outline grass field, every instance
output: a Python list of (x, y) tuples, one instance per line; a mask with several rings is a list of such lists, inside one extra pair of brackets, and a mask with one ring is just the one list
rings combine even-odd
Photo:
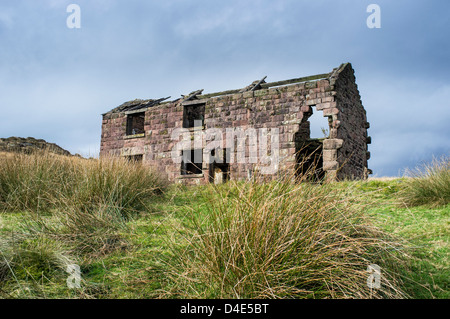
[[(431, 202), (424, 199), (420, 205), (411, 203), (411, 178), (343, 182), (320, 185), (279, 183), (230, 182), (219, 187), (209, 186), (186, 187), (167, 184), (147, 169), (129, 163), (67, 162), (63, 160), (21, 157), (23, 168), (16, 158), (5, 174), (5, 160), (0, 175), (0, 205), (4, 211), (0, 215), (0, 297), (5, 298), (449, 298), (450, 205), (446, 196), (436, 205), (434, 192), (421, 192), (422, 197), (431, 196)], [(371, 289), (367, 286), (367, 266), (373, 263), (381, 266), (381, 290)], [(80, 288), (71, 289), (67, 285), (67, 265), (78, 264), (81, 271)], [(57, 178), (59, 185), (57, 193), (41, 185), (52, 183)], [(436, 188), (448, 185), (441, 176)], [(22, 176), (19, 184), (14, 176)], [(39, 192), (32, 185), (39, 185)]]
[(405, 269), (405, 288), (412, 298), (424, 299), (429, 298), (442, 298), (446, 299), (450, 297), (450, 263), (449, 259), (450, 253), (450, 207), (448, 203), (439, 207), (432, 205), (427, 205), (408, 207), (402, 199), (402, 191), (407, 180), (403, 179), (395, 179), (387, 181), (370, 181), (366, 183), (361, 183), (362, 196), (368, 196), (376, 200), (376, 204), (371, 207), (367, 211), (376, 225), (390, 233), (406, 241), (411, 250), (411, 259), (407, 269)]

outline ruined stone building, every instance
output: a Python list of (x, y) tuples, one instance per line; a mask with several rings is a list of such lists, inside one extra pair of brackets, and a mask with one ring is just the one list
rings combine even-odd
[[(365, 179), (371, 172), (368, 168), (368, 145), (371, 140), (367, 133), (369, 126), (356, 83), (352, 65), (346, 63), (328, 73), (276, 82), (266, 83), (265, 78), (254, 82), (245, 88), (214, 93), (204, 94), (199, 90), (169, 102), (167, 98), (129, 101), (103, 114), (100, 156), (117, 155), (150, 165), (165, 173), (171, 181), (189, 184), (214, 182), (218, 183), (230, 179), (246, 179), (270, 164), (272, 169), (264, 173), (271, 178), (278, 178), (281, 174), (292, 173), (299, 174), (311, 169), (314, 177), (336, 179)], [(321, 137), (311, 137), (310, 119), (314, 112), (328, 121)]]

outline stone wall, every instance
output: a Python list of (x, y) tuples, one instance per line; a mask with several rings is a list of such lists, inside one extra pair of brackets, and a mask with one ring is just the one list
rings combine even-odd
[(348, 63), (338, 70), (337, 74), (332, 76), (330, 81), (334, 88), (337, 107), (336, 111), (337, 115), (337, 139), (341, 141), (342, 146), (338, 151), (338, 155), (337, 160), (339, 167), (337, 175), (338, 179), (358, 179), (362, 177), (366, 178), (369, 171), (367, 167), (370, 154), (368, 151), (368, 146), (371, 142), (370, 136), (369, 138), (366, 130), (370, 127), (366, 117), (366, 112), (362, 104), (360, 96), (355, 80), (354, 71)]
[[(355, 81), (351, 64), (344, 64), (329, 74), (307, 78), (303, 81), (296, 82), (292, 80), (284, 82), (265, 83), (253, 91), (218, 94), (197, 95), (189, 99), (180, 99), (141, 109), (145, 112), (145, 135), (126, 136), (127, 111), (111, 112), (103, 114), (101, 146), (101, 157), (108, 154), (126, 156), (140, 154), (144, 154), (143, 162), (158, 167), (160, 171), (165, 172), (170, 180), (188, 184), (205, 183), (210, 180), (208, 159), (209, 153), (204, 149), (203, 174), (181, 175), (181, 164), (173, 162), (172, 151), (179, 140), (172, 139), (172, 134), (183, 127), (183, 108), (188, 105), (205, 103), (204, 127), (196, 130), (197, 134), (204, 134), (210, 128), (220, 129), (225, 134), (225, 129), (238, 128), (244, 130), (265, 128), (269, 131), (277, 129), (279, 133), (279, 150), (280, 160), (277, 173), (267, 177), (273, 178), (286, 173), (292, 173), (296, 166), (296, 138), (302, 132), (305, 139), (309, 133), (309, 123), (307, 119), (312, 113), (311, 106), (316, 106), (317, 110), (323, 112), (323, 116), (329, 117), (330, 129), (330, 136), (323, 141), (323, 167), (329, 178), (364, 178), (367, 171), (367, 122)], [(229, 179), (246, 179), (261, 167), (249, 152), (252, 145), (246, 145), (245, 163), (233, 163), (229, 165)]]

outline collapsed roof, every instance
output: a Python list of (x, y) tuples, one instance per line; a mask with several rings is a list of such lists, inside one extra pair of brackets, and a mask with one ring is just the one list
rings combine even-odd
[(334, 68), (332, 72), (304, 77), (268, 83), (265, 82), (266, 76), (259, 80), (253, 82), (244, 88), (206, 94), (202, 95), (203, 89), (194, 91), (186, 95), (181, 95), (182, 97), (172, 101), (165, 101), (170, 98), (170, 97), (158, 99), (137, 99), (126, 102), (104, 114), (138, 111), (139, 110), (146, 111), (144, 109), (158, 105), (164, 101), (169, 102), (174, 102), (181, 99), (184, 101), (195, 99), (202, 99), (216, 97), (220, 96), (264, 89), (311, 81), (317, 81), (323, 79), (331, 78), (338, 70), (343, 69), (347, 63), (345, 63), (338, 68)]

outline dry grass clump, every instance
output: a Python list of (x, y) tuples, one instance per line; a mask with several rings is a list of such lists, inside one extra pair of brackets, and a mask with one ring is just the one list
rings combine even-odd
[(439, 159), (434, 158), (431, 163), (425, 164), (421, 167), (417, 167), (415, 170), (407, 171), (407, 173), (411, 178), (406, 180), (404, 189), (401, 193), (402, 200), (409, 206), (427, 205), (433, 207), (444, 206), (450, 203), (450, 159), (448, 156), (444, 156)]
[[(289, 180), (279, 182), (263, 183), (255, 181), (244, 183), (231, 182), (219, 188), (210, 187), (205, 195), (210, 199), (203, 211), (192, 212), (193, 234), (189, 239), (186, 250), (176, 252), (177, 263), (168, 274), (175, 283), (167, 295), (185, 298), (397, 298), (404, 297), (396, 270), (404, 263), (404, 253), (399, 249), (401, 245), (384, 233), (371, 225), (364, 215), (364, 208), (350, 190), (337, 187), (332, 183), (315, 184), (307, 183), (294, 183)], [(370, 289), (367, 284), (369, 274), (366, 269), (372, 264), (378, 264), (382, 268), (381, 289)]]
[[(2, 235), (0, 246), (0, 279), (8, 273), (19, 278), (32, 278), (20, 272), (38, 273), (45, 277), (48, 269), (60, 268), (61, 256), (69, 255), (87, 260), (100, 256), (127, 245), (122, 235), (127, 229), (126, 222), (134, 213), (141, 211), (152, 198), (161, 192), (168, 186), (168, 182), (150, 167), (129, 162), (121, 158), (86, 159), (56, 155), (46, 152), (36, 152), (31, 154), (16, 153), (3, 158), (0, 162), (0, 208), (4, 213), (19, 212), (25, 217), (21, 225), (7, 238)], [(69, 249), (61, 253), (62, 243)]]
[(81, 210), (87, 210), (106, 205), (120, 209), (125, 215), (141, 207), (144, 200), (166, 188), (168, 182), (154, 170), (148, 167), (131, 163), (122, 158), (85, 159), (55, 155), (47, 152), (37, 152), (32, 154), (14, 154), (5, 158), (0, 161), (0, 209), (8, 211), (46, 211), (68, 207), (77, 207)]

